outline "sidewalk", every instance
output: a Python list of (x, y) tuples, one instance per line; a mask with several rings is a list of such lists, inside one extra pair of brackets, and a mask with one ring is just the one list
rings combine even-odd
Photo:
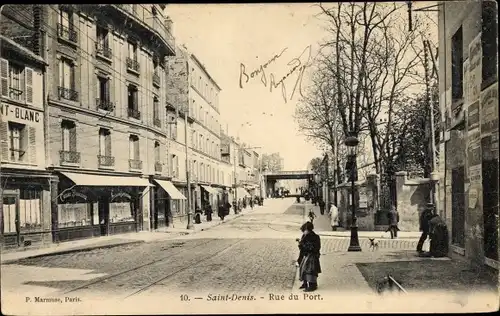
[(194, 229), (180, 228), (167, 228), (155, 231), (145, 231), (84, 239), (65, 242), (57, 244), (51, 244), (44, 248), (25, 249), (3, 250), (1, 254), (1, 264), (7, 264), (19, 260), (28, 258), (57, 255), (75, 252), (86, 251), (101, 248), (110, 248), (120, 246), (156, 241), (167, 240), (182, 235), (190, 234), (209, 229), (222, 224), (249, 213), (260, 208), (264, 208), (265, 206), (260, 207), (258, 206), (253, 209), (248, 208), (236, 215), (234, 213), (227, 216), (224, 221), (214, 218), (212, 222), (203, 222), (200, 224), (194, 224)]

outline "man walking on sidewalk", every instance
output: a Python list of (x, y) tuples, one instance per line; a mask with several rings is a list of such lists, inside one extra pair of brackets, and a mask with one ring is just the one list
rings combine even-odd
[(388, 214), (389, 222), (389, 226), (387, 230), (385, 232), (390, 231), (391, 237), (391, 239), (397, 238), (397, 233), (399, 230), (398, 226), (399, 220), (399, 214), (397, 211), (395, 206), (393, 205), (392, 204), (390, 212)]
[(420, 217), (420, 231), (422, 231), (422, 233), (417, 245), (417, 252), (422, 255), (423, 251), (422, 249), (425, 241), (428, 238), (430, 230), (429, 220), (430, 220), (433, 214), (434, 205), (432, 203), (428, 203), (425, 209), (422, 213)]

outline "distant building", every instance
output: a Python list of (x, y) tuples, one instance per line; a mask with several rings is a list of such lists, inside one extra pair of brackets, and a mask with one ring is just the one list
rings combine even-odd
[(439, 213), (446, 219), (450, 232), (451, 255), (465, 259), (476, 265), (486, 265), (499, 269), (498, 252), (498, 207), (499, 203), (498, 168), (499, 159), (498, 148), (498, 58), (497, 9), (495, 1), (441, 1), (439, 5), (439, 85), (441, 116), (445, 134), (441, 136), (439, 171), (440, 190)]

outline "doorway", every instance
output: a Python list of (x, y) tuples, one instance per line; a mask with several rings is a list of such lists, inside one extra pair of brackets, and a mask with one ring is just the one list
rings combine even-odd
[(98, 202), (98, 211), (99, 217), (100, 235), (102, 236), (107, 236), (109, 232), (109, 200), (108, 196), (100, 196)]
[(490, 136), (482, 139), (482, 150), (483, 154), (482, 161), (483, 215), (484, 231), (484, 249), (484, 253), (485, 257), (498, 261), (498, 222), (499, 218), (498, 199), (498, 156), (493, 153), (492, 146), (493, 148), (492, 137)]
[(7, 194), (3, 193), (3, 222), (2, 232), (4, 236), (4, 240), (5, 246), (20, 246), (21, 241), (20, 237), (19, 216), (19, 196), (14, 194)]
[(456, 245), (462, 248), (466, 247), (465, 246), (465, 189), (464, 185), (465, 181), (465, 168), (462, 166), (452, 170), (452, 181), (451, 185), (452, 193), (452, 244)]

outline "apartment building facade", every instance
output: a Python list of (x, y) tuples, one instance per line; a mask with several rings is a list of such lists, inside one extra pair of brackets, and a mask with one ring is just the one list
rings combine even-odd
[[(180, 173), (174, 180), (174, 184), (181, 190), (186, 187), (187, 170), (190, 175), (192, 204), (193, 209), (201, 209), (210, 204), (214, 210), (227, 194), (221, 171), (221, 127), (219, 107), (219, 94), (221, 90), (204, 66), (195, 55), (190, 53), (186, 47), (177, 47), (175, 57), (169, 59), (169, 70), (171, 74), (168, 78), (167, 91), (172, 109), (176, 111), (177, 130), (178, 138), (171, 151), (170, 156), (173, 161), (173, 166), (177, 166)], [(179, 212), (178, 221), (185, 220), (186, 213)], [(186, 142), (189, 149), (187, 161), (185, 150)]]
[(169, 178), (167, 165), (168, 131), (165, 89), (165, 58), (174, 54), (174, 41), (168, 30), (169, 21), (163, 16), (164, 5), (44, 5), (45, 27), (47, 31), (47, 59), (50, 69), (46, 85), (49, 115), (47, 144), (50, 148), (47, 167), (59, 178), (57, 199), (52, 208), (53, 229), (58, 241), (151, 229), (161, 223), (166, 224), (167, 207), (165, 189), (159, 182)]
[(474, 265), (487, 265), (498, 269), (498, 201), (498, 77), (497, 12), (496, 3), (492, 1), (449, 2), (439, 2), (439, 86), (442, 123), (444, 131), (440, 148), (441, 165), (440, 176), (440, 214), (445, 218), (450, 229), (451, 256), (467, 259)]
[(50, 172), (46, 172), (45, 142), (44, 138), (45, 132), (46, 109), (44, 102), (43, 88), (47, 67), (40, 50), (40, 27), (34, 20), (33, 11), (21, 15), (16, 12), (17, 8), (5, 7), (2, 11), (2, 35), (0, 35), (0, 66), (1, 82), (0, 93), (1, 97), (0, 112), (0, 190), (2, 190), (2, 211), (0, 215), (1, 243), (2, 247), (20, 247), (36, 245), (52, 242), (51, 229), (51, 192), (52, 178)]

